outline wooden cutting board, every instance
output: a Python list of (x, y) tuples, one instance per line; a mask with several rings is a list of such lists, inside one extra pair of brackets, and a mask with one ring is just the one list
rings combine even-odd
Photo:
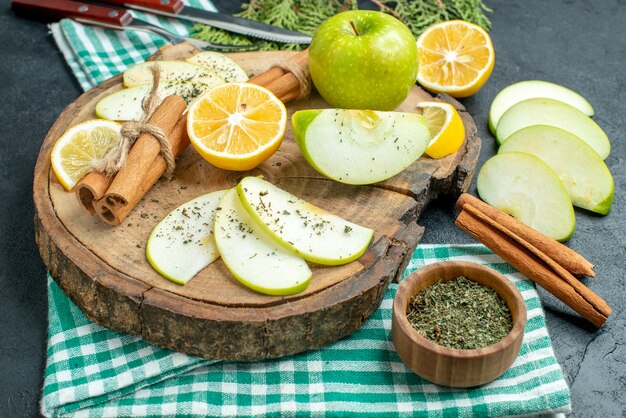
[[(429, 202), (442, 195), (458, 195), (468, 188), (477, 162), (481, 143), (472, 118), (459, 103), (446, 96), (435, 99), (453, 103), (460, 113), (466, 128), (466, 141), (457, 153), (439, 160), (423, 157), (402, 173), (382, 183), (368, 186), (343, 185), (321, 176), (306, 163), (296, 146), (289, 126), (282, 146), (274, 156), (250, 172), (231, 172), (214, 168), (189, 147), (178, 160), (175, 177), (171, 182), (160, 181), (119, 227), (110, 227), (81, 209), (74, 194), (65, 191), (51, 170), (50, 155), (53, 144), (70, 126), (95, 117), (94, 108), (99, 99), (123, 87), (118, 75), (82, 95), (65, 109), (48, 133), (41, 148), (34, 174), (34, 190), (36, 238), (44, 262), (61, 288), (91, 320), (108, 328), (139, 336), (159, 346), (210, 359), (254, 360), (277, 357), (323, 346), (356, 331), (377, 308), (389, 283), (401, 275), (424, 231), (416, 222)], [(146, 261), (145, 247), (148, 236), (156, 224), (175, 207), (203, 193), (233, 187), (244, 175), (263, 175), (265, 179), (318, 206), (354, 222), (375, 229), (375, 236), (367, 252), (357, 261), (338, 267), (312, 265), (313, 277), (307, 290), (299, 294), (283, 297), (262, 295), (239, 285), (219, 259), (182, 287), (157, 274)], [(252, 74), (264, 71), (272, 64), (289, 56), (290, 52), (232, 53), (233, 58)], [(310, 98), (287, 104), (289, 115), (300, 109), (329, 107), (314, 93)], [(414, 111), (416, 102), (434, 99), (416, 86), (399, 110)], [(190, 52), (175, 49), (161, 52), (164, 59), (180, 58)]]

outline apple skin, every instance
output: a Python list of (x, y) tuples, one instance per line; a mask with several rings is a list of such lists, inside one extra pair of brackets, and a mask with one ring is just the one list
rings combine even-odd
[[(381, 12), (361, 10), (341, 12), (326, 20), (316, 31), (309, 49), (309, 69), (314, 84), (319, 93), (331, 107), (349, 109), (393, 110), (405, 100), (416, 81), (418, 70), (418, 52), (415, 38), (407, 27), (397, 19)], [(355, 34), (350, 22), (353, 21), (360, 35)]]

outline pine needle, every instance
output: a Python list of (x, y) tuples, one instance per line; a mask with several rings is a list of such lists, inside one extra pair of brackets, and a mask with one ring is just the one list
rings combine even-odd
[[(243, 17), (311, 35), (324, 20), (342, 11), (358, 9), (357, 0), (251, 0), (242, 5), (242, 11), (236, 15)], [(486, 14), (492, 11), (480, 0), (376, 0), (371, 2), (382, 11), (398, 18), (410, 29), (416, 38), (431, 24), (454, 19), (460, 19), (477, 24), (487, 30), (491, 29), (491, 24)], [(230, 45), (258, 45), (260, 50), (274, 50), (278, 49), (295, 50), (305, 49), (306, 45), (267, 42), (218, 29), (206, 25), (198, 24), (193, 27), (192, 37), (212, 42)]]

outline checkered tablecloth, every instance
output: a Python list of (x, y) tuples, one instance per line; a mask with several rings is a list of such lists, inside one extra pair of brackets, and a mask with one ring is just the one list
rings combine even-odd
[(552, 348), (539, 298), (533, 284), (483, 246), (442, 246), (422, 245), (416, 251), (405, 274), (433, 262), (447, 260), (465, 260), (484, 264), (506, 275), (521, 291), (528, 309), (528, 320), (520, 354), (511, 368), (497, 380), (476, 389), (449, 389), (425, 381), (406, 368), (396, 353), (390, 335), (392, 303), (398, 285), (391, 284), (380, 307), (357, 333), (321, 349), (275, 360), (249, 363), (209, 361), (154, 347), (138, 338), (108, 330), (89, 321), (50, 278), (49, 283), (49, 339), (41, 411), (46, 416), (108, 417), (180, 416), (193, 417), (216, 416), (246, 417), (259, 416), (301, 416), (305, 417), (342, 416), (390, 417), (507, 416), (570, 412), (570, 392)]

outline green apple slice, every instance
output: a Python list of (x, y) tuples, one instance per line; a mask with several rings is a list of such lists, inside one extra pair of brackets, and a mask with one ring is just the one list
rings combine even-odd
[(523, 128), (534, 125), (545, 125), (554, 126), (565, 130), (577, 136), (593, 148), (602, 159), (606, 159), (610, 152), (610, 143), (606, 134), (593, 120), (577, 109), (565, 103), (551, 99), (538, 98), (525, 100), (514, 105), (503, 114), (498, 123), (496, 133), (498, 143), (502, 144), (515, 132)]
[(557, 175), (551, 168), (538, 158), (530, 154), (517, 152), (507, 152), (495, 156), (486, 161), (479, 172), (477, 179), (477, 186), (480, 197), (489, 204), (514, 217), (520, 221), (554, 239), (561, 241), (567, 240), (573, 232), (575, 227), (575, 217), (572, 204), (568, 195)]
[(323, 175), (339, 182), (357, 185), (376, 183), (387, 179), (403, 171), (421, 156), (430, 142), (430, 132), (422, 115), (410, 113), (363, 110), (325, 109), (323, 110), (304, 110), (296, 112), (292, 117), (292, 125), (296, 141), (303, 155), (310, 165)]
[(223, 197), (220, 203), (220, 207), (215, 218), (215, 237), (218, 248), (224, 262), (235, 278), (244, 285), (258, 292), (271, 295), (288, 295), (298, 293), (306, 289), (309, 283), (312, 273), (305, 261), (301, 258), (284, 249), (279, 243), (274, 240), (254, 221), (243, 207), (235, 189), (231, 189)]
[(186, 61), (206, 68), (215, 73), (227, 82), (245, 82), (249, 79), (245, 70), (241, 67), (233, 60), (224, 54), (212, 51), (203, 51), (185, 60)]
[[(151, 87), (150, 83), (120, 90), (105, 97), (96, 104), (95, 112), (98, 117), (103, 119), (124, 121), (133, 120), (137, 120), (142, 117), (143, 111), (141, 107), (143, 99), (150, 93)], [(188, 103), (201, 94), (209, 90), (216, 85), (222, 83), (216, 81), (218, 84), (211, 85), (192, 82), (184, 82), (182, 83), (170, 82), (161, 83), (157, 91), (159, 97), (164, 98), (170, 95), (175, 94), (180, 96)]]
[(237, 187), (237, 192), (244, 207), (254, 220), (268, 233), (285, 247), (306, 260), (326, 265), (339, 265), (348, 263), (357, 259), (365, 252), (373, 236), (373, 230), (354, 224), (314, 206), (258, 177), (244, 177)]
[(160, 78), (161, 82), (179, 83), (190, 82), (214, 86), (226, 82), (221, 77), (204, 67), (184, 61), (153, 61), (136, 64), (126, 69), (123, 75), (123, 82), (125, 87), (132, 87), (145, 84), (152, 84), (153, 77), (150, 68), (154, 65), (160, 66)]
[(604, 215), (609, 212), (613, 201), (614, 189), (614, 184), (612, 176), (607, 166), (594, 150), (583, 141), (571, 133), (555, 127), (542, 125), (538, 125), (525, 128), (515, 132), (499, 148), (498, 153), (513, 152), (523, 152), (534, 155), (546, 163), (557, 174), (568, 193), (574, 206), (590, 210)]
[(494, 135), (496, 134), (496, 127), (501, 116), (512, 106), (522, 101), (533, 98), (548, 98), (563, 102), (572, 106), (588, 116), (594, 116), (594, 110), (590, 103), (582, 96), (574, 91), (560, 85), (544, 81), (534, 80), (528, 80), (509, 85), (498, 93), (492, 102), (489, 113), (489, 128)]
[(155, 270), (168, 279), (179, 284), (185, 284), (201, 270), (218, 258), (219, 254), (214, 237), (213, 229), (215, 214), (219, 204), (226, 191), (222, 190), (206, 194), (181, 205), (166, 216), (153, 230), (148, 240), (146, 248), (146, 255), (149, 262)]

